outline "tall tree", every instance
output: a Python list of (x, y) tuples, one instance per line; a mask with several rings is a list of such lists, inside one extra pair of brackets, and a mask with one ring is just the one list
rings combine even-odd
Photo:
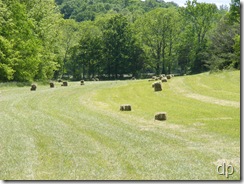
[(60, 44), (61, 42), (59, 49), (61, 52), (62, 63), (61, 64), (61, 72), (60, 70), (61, 75), (64, 75), (65, 73), (66, 64), (69, 56), (68, 55), (70, 51), (71, 48), (79, 44), (79, 39), (80, 33), (79, 24), (72, 19), (64, 19), (64, 20), (60, 22), (60, 26), (59, 29), (61, 30), (60, 39)]
[[(135, 27), (137, 27), (137, 32), (138, 36), (141, 40), (141, 42), (144, 46), (144, 50), (152, 61), (150, 64), (154, 67), (157, 74), (170, 72), (171, 68), (171, 63), (173, 60), (173, 53), (174, 45), (176, 41), (178, 30), (179, 30), (178, 25), (179, 18), (176, 10), (174, 9), (163, 8), (159, 8), (149, 12), (135, 22)], [(167, 70), (168, 67), (168, 72)]]
[(185, 18), (186, 22), (192, 25), (192, 30), (194, 33), (195, 42), (194, 43), (195, 47), (194, 48), (195, 55), (193, 60), (192, 63), (192, 72), (195, 73), (199, 72), (204, 71), (205, 67), (203, 66), (205, 65), (204, 60), (207, 58), (204, 58), (204, 54), (206, 50), (206, 35), (211, 28), (216, 16), (217, 10), (216, 4), (199, 3), (195, 0), (192, 1), (188, 0), (185, 8), (181, 8), (181, 12), (180, 10), (181, 15)]
[(11, 42), (8, 38), (11, 34), (10, 31), (11, 33), (13, 23), (11, 18), (10, 17), (10, 12), (7, 8), (6, 4), (3, 3), (2, 0), (0, 0), (0, 81), (6, 81), (12, 79), (13, 77), (14, 72), (15, 72), (13, 68), (14, 64), (13, 47), (12, 43)]
[(109, 18), (105, 22), (102, 29), (103, 33), (103, 38), (104, 50), (103, 50), (106, 61), (107, 68), (107, 72), (110, 78), (112, 76), (116, 78), (116, 79), (124, 73), (128, 71), (128, 65), (130, 61), (129, 61), (132, 56), (131, 54), (135, 54), (135, 52), (130, 52), (130, 49), (134, 47), (135, 41), (133, 41), (132, 32), (131, 28), (130, 28), (128, 20), (123, 16), (121, 15), (113, 15), (113, 16)]

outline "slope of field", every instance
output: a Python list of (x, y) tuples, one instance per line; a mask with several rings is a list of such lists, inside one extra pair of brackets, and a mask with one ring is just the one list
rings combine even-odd
[[(0, 87), (0, 125), (1, 129), (0, 150), (0, 179), (5, 180), (105, 180), (233, 180), (240, 179), (240, 73), (236, 71), (210, 75), (206, 73), (193, 76), (175, 77), (163, 84), (163, 92), (154, 92), (150, 82), (146, 80), (126, 81), (86, 82), (85, 86), (80, 86), (78, 82), (69, 83), (69, 87), (62, 87), (57, 82), (55, 88), (51, 89), (47, 86), (42, 85), (38, 86), (37, 91), (31, 92), (28, 87)], [(225, 162), (234, 166), (234, 174), (227, 176), (217, 174), (217, 166)], [(167, 112), (167, 122), (154, 121), (154, 114), (161, 111)], [(119, 112), (119, 106), (124, 103), (132, 105), (132, 112)]]

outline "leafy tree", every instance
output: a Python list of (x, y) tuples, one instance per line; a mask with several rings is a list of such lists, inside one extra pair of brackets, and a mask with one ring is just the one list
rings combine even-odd
[[(153, 61), (148, 64), (154, 67), (157, 74), (171, 72), (171, 68), (174, 54), (175, 43), (177, 40), (177, 35), (179, 30), (178, 25), (179, 17), (175, 9), (160, 8), (149, 12), (135, 22), (135, 26), (137, 29), (138, 36), (141, 40), (141, 42), (144, 46), (144, 50), (147, 54), (149, 58)], [(168, 72), (167, 70), (168, 67)]]
[(240, 25), (240, 9), (241, 11), (240, 6), (240, 0), (231, 0), (229, 15), (230, 22), (235, 23), (239, 23)]
[(213, 32), (210, 36), (211, 42), (210, 48), (212, 56), (211, 57), (209, 61), (211, 70), (220, 70), (227, 69), (233, 67), (239, 69), (240, 67), (240, 36), (239, 38), (240, 33), (240, 29), (239, 24), (232, 24), (234, 25), (229, 24), (228, 16), (224, 16), (219, 22)]
[(7, 37), (11, 34), (9, 33), (12, 27), (12, 21), (10, 17), (10, 13), (8, 10), (6, 5), (0, 0), (0, 81), (6, 81), (12, 79), (13, 77), (14, 72), (15, 72), (13, 68), (14, 62), (14, 57), (12, 53), (13, 47), (12, 43), (5, 37)]
[(135, 58), (136, 57), (140, 58), (140, 50), (136, 44), (132, 34), (132, 29), (131, 31), (130, 25), (128, 21), (125, 16), (119, 15), (114, 15), (108, 19), (104, 24), (102, 29), (103, 33), (103, 38), (104, 50), (103, 48), (104, 57), (106, 60), (106, 64), (107, 68), (106, 72), (110, 78), (112, 76), (117, 79), (120, 76), (125, 73), (128, 73), (128, 69), (129, 63), (136, 62), (137, 60), (132, 61), (131, 58)]
[(62, 59), (61, 67), (62, 65), (62, 69), (60, 72), (62, 75), (65, 74), (65, 70), (66, 66), (65, 66), (68, 60), (70, 49), (76, 45), (78, 45), (78, 41), (80, 33), (78, 32), (80, 31), (78, 23), (71, 19), (64, 19), (61, 23), (60, 21), (60, 25), (59, 29), (61, 30), (60, 39), (60, 48), (59, 46), (61, 61)]
[(102, 34), (98, 27), (93, 24), (92, 22), (88, 21), (82, 23), (80, 28), (79, 43), (79, 44), (71, 48), (70, 53), (70, 57), (68, 65), (69, 69), (69, 70), (73, 75), (75, 79), (87, 78), (90, 79), (91, 77), (95, 77), (96, 74), (100, 72), (99, 69), (102, 63), (101, 62), (102, 58), (101, 51), (102, 50), (101, 35)]
[(186, 4), (186, 8), (181, 8), (180, 12), (183, 16), (185, 19), (186, 23), (188, 23), (192, 26), (192, 30), (194, 33), (194, 40), (195, 38), (194, 45), (194, 58), (192, 61), (192, 71), (193, 73), (200, 72), (205, 70), (205, 59), (204, 53), (206, 52), (207, 46), (206, 44), (207, 42), (206, 36), (210, 29), (211, 29), (217, 13), (217, 8), (215, 4), (199, 3), (195, 0), (192, 1), (188, 0)]

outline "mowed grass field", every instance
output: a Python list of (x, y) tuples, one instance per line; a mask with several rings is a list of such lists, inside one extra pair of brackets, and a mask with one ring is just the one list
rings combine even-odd
[[(163, 91), (155, 93), (148, 80), (85, 82), (85, 86), (80, 86), (79, 82), (70, 82), (68, 87), (61, 87), (58, 82), (53, 90), (46, 85), (38, 85), (37, 91), (30, 91), (30, 87), (17, 87), (4, 85), (0, 86), (0, 129), (1, 134), (0, 143), (0, 179), (5, 180), (240, 180), (240, 71), (233, 71), (214, 74), (204, 73), (198, 75), (175, 77), (163, 84)], [(217, 166), (225, 163), (234, 166), (234, 174), (227, 176), (217, 174)], [(155, 112), (167, 112), (167, 121), (154, 121)], [(129, 104), (133, 107), (131, 112), (119, 111), (120, 104)]]

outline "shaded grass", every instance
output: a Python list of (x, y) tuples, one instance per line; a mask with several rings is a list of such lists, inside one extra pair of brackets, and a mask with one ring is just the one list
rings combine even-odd
[[(162, 92), (154, 93), (150, 82), (144, 81), (126, 81), (102, 82), (87, 82), (84, 86), (80, 86), (78, 82), (69, 83), (69, 87), (61, 87), (57, 85), (53, 90), (46, 86), (38, 86), (37, 91), (30, 92), (29, 87), (17, 88), (0, 88), (0, 124), (1, 128), (0, 151), (0, 178), (5, 180), (14, 179), (44, 179), (48, 180), (52, 179), (79, 180), (87, 179), (134, 180), (152, 180), (216, 179), (225, 180), (225, 177), (216, 174), (216, 162), (220, 159), (226, 159), (232, 161), (237, 172), (227, 179), (240, 179), (239, 162), (240, 156), (239, 135), (239, 119), (238, 108), (226, 107), (210, 104), (187, 98), (174, 92), (170, 87), (170, 83), (165, 84)], [(167, 122), (158, 122), (153, 120), (154, 113), (158, 111), (165, 111), (169, 114)], [(133, 112), (119, 112), (119, 106), (123, 103), (131, 103)]]

